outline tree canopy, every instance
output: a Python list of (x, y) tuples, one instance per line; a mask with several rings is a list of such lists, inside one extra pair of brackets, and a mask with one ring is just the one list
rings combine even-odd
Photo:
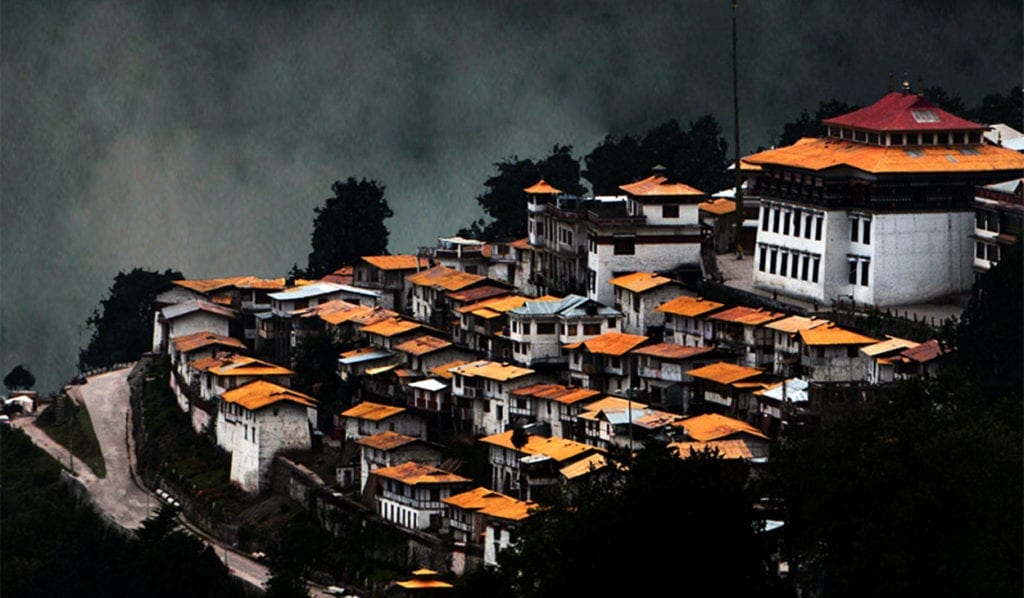
[(86, 369), (136, 360), (143, 352), (152, 349), (154, 301), (159, 293), (169, 288), (171, 281), (184, 278), (180, 272), (168, 269), (162, 272), (136, 267), (129, 271), (122, 271), (117, 274), (107, 296), (93, 312), (85, 324), (93, 330), (88, 346), (79, 351), (79, 368)]
[(489, 219), (481, 219), (460, 230), (458, 235), (491, 241), (512, 240), (524, 237), (527, 233), (527, 211), (528, 195), (523, 190), (543, 179), (553, 186), (570, 195), (582, 195), (587, 190), (580, 183), (580, 162), (572, 156), (572, 146), (554, 145), (550, 155), (540, 160), (522, 159), (515, 156), (493, 164), (497, 172), (485, 181), (485, 191), (476, 197), (477, 201)]
[(860, 106), (848, 104), (840, 100), (834, 99), (820, 101), (812, 119), (809, 113), (805, 108), (796, 120), (783, 125), (783, 129), (778, 141), (778, 146), (787, 146), (792, 144), (804, 137), (817, 137), (826, 135), (826, 128), (821, 124), (822, 120), (841, 115), (860, 108)]
[(3, 382), (4, 386), (9, 390), (20, 390), (31, 389), (35, 383), (35, 378), (33, 374), (22, 365), (18, 364), (4, 377)]
[(648, 130), (643, 136), (624, 135), (618, 139), (608, 136), (584, 158), (583, 177), (590, 182), (596, 195), (617, 195), (622, 193), (619, 186), (650, 176), (653, 167), (660, 165), (666, 168), (668, 175), (678, 181), (692, 186), (710, 194), (730, 186), (730, 177), (727, 171), (729, 161), (726, 155), (728, 147), (719, 124), (715, 118), (709, 114), (690, 122), (688, 129), (684, 131), (676, 120), (669, 120)]
[(309, 278), (319, 279), (343, 266), (354, 264), (360, 257), (368, 255), (382, 255), (387, 253), (389, 233), (384, 221), (394, 215), (385, 197), (385, 186), (377, 181), (349, 177), (345, 182), (335, 181), (331, 188), (334, 195), (326, 199), (323, 205), (315, 208), (312, 237), (312, 248), (304, 275)]

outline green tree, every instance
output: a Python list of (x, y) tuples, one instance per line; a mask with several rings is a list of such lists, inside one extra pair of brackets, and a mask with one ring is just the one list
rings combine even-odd
[(88, 346), (79, 352), (79, 368), (86, 369), (136, 360), (144, 352), (152, 348), (154, 301), (159, 293), (171, 287), (171, 281), (183, 279), (182, 273), (170, 269), (160, 272), (136, 267), (129, 271), (121, 271), (115, 277), (107, 298), (103, 300), (87, 321), (87, 326), (93, 330)]
[(6, 375), (3, 381), (4, 386), (9, 390), (20, 390), (31, 389), (35, 383), (35, 378), (32, 373), (21, 365), (17, 365)]
[(923, 97), (942, 109), (956, 116), (966, 117), (967, 109), (962, 98), (959, 94), (951, 93), (940, 86), (932, 86), (923, 89)]
[(387, 254), (389, 233), (384, 221), (394, 215), (384, 195), (386, 187), (377, 181), (357, 180), (350, 176), (345, 182), (335, 181), (331, 188), (334, 195), (326, 199), (324, 205), (315, 208), (312, 238), (312, 251), (309, 255), (305, 277), (319, 279), (343, 266), (353, 264), (362, 256)]
[(518, 239), (527, 235), (527, 210), (528, 196), (524, 189), (543, 179), (553, 186), (570, 195), (582, 195), (586, 190), (580, 183), (580, 162), (572, 156), (572, 146), (555, 145), (550, 155), (541, 160), (521, 159), (515, 156), (493, 164), (497, 172), (485, 181), (486, 190), (475, 198), (489, 219), (477, 222), (459, 231), (460, 235), (492, 241)]
[(690, 587), (714, 587), (720, 595), (770, 595), (769, 585), (764, 574), (753, 510), (753, 499), (747, 488), (748, 466), (740, 460), (723, 460), (716, 454), (702, 453), (683, 459), (661, 444), (648, 444), (632, 458), (625, 452), (613, 452), (607, 473), (593, 479), (575, 494), (562, 496), (527, 519), (514, 546), (499, 554), (499, 563), (514, 596), (601, 595), (663, 595), (666, 572), (671, 571)]
[(328, 333), (321, 332), (313, 332), (302, 337), (297, 344), (293, 357), (295, 375), (292, 380), (292, 386), (297, 390), (310, 395), (318, 400), (318, 428), (326, 430), (331, 427), (333, 414), (339, 413), (350, 405), (350, 398), (337, 373), (337, 361), (340, 353), (345, 349), (345, 345), (335, 342)]
[(806, 137), (820, 137), (826, 134), (826, 128), (820, 121), (856, 110), (860, 106), (848, 104), (838, 99), (833, 98), (819, 102), (813, 118), (806, 109), (793, 121), (785, 123), (781, 134), (778, 140), (778, 146), (782, 147), (791, 145), (800, 139)]
[(1024, 87), (1016, 85), (1005, 95), (998, 93), (987, 94), (982, 98), (981, 103), (967, 112), (964, 116), (974, 121), (985, 124), (994, 124), (1003, 123), (1019, 131), (1024, 131), (1024, 91)]

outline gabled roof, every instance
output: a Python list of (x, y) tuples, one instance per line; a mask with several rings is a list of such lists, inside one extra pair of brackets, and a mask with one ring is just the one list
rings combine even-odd
[(555, 188), (549, 184), (542, 178), (538, 182), (531, 186), (523, 189), (524, 192), (531, 194), (558, 194), (563, 192), (559, 189)]
[(208, 368), (212, 374), (225, 377), (238, 376), (289, 376), (294, 374), (293, 370), (249, 356), (239, 355), (231, 355), (215, 359), (215, 363)]
[(404, 407), (391, 406), (367, 401), (363, 401), (341, 413), (342, 417), (356, 418), (371, 421), (380, 421), (407, 411)]
[(233, 277), (186, 280), (177, 280), (171, 281), (173, 284), (199, 293), (206, 294), (225, 288), (233, 287), (240, 281), (250, 277), (242, 276), (236, 276)]
[(637, 401), (631, 401), (625, 398), (608, 396), (584, 405), (584, 412), (579, 417), (586, 419), (595, 419), (599, 413), (603, 412), (607, 413), (612, 412), (624, 412), (632, 410), (638, 411), (648, 408), (647, 404)]
[(508, 243), (508, 246), (518, 249), (530, 249), (531, 247), (528, 237), (526, 237)]
[(442, 265), (438, 265), (432, 268), (406, 276), (406, 280), (415, 286), (439, 287), (449, 291), (456, 291), (484, 281), (486, 277), (456, 270)]
[(447, 380), (451, 379), (453, 375), (451, 371), (452, 369), (471, 362), (468, 360), (453, 360), (455, 361), (445, 363), (437, 366), (430, 370), (430, 374), (434, 375)]
[(435, 378), (426, 378), (426, 379), (415, 381), (408, 384), (409, 387), (421, 389), (430, 392), (436, 392), (449, 388), (448, 384), (443, 383)]
[(592, 398), (600, 394), (598, 390), (575, 387), (571, 387), (555, 383), (540, 383), (516, 389), (510, 392), (514, 396), (527, 396), (542, 399), (554, 400), (560, 403), (568, 405)]
[(575, 479), (601, 469), (607, 465), (607, 457), (602, 453), (595, 453), (566, 465), (559, 470), (560, 475), (569, 480)]
[(754, 392), (755, 395), (765, 397), (782, 402), (782, 401), (793, 402), (807, 402), (809, 399), (808, 392), (809, 382), (800, 378), (792, 378), (768, 387)]
[(763, 325), (786, 317), (785, 313), (744, 306), (736, 306), (708, 316), (709, 319), (726, 322), (755, 326)]
[(395, 350), (404, 352), (414, 356), (425, 355), (431, 353), (453, 346), (451, 341), (428, 335), (424, 335), (401, 343), (394, 347)]
[(768, 440), (766, 436), (756, 428), (743, 421), (718, 414), (704, 414), (679, 421), (672, 425), (683, 428), (689, 437), (699, 441), (707, 441), (724, 439), (737, 434), (745, 434)]
[(527, 455), (542, 454), (558, 462), (570, 460), (593, 451), (600, 451), (597, 447), (568, 439), (557, 437), (547, 437), (536, 435), (529, 435), (527, 443), (521, 448), (517, 449), (512, 442), (513, 429), (501, 433), (480, 438), (479, 442), (519, 452)]
[(919, 363), (924, 363), (937, 358), (950, 352), (949, 348), (945, 346), (936, 339), (933, 339), (926, 342), (905, 350), (900, 355), (903, 359)]
[(354, 281), (354, 268), (350, 264), (339, 268), (333, 272), (326, 275), (321, 278), (320, 281), (338, 284), (351, 285)]
[(329, 324), (336, 326), (346, 322), (352, 322), (356, 324), (366, 325), (389, 318), (398, 316), (398, 313), (391, 310), (383, 309), (376, 306), (366, 306), (355, 304), (339, 299), (334, 299), (306, 309), (300, 313), (300, 317), (306, 318), (317, 317)]
[(401, 434), (391, 431), (385, 431), (369, 436), (360, 438), (355, 441), (357, 444), (383, 451), (387, 451), (413, 443), (420, 442), (417, 438)]
[(803, 343), (810, 346), (837, 345), (868, 345), (878, 342), (878, 339), (871, 338), (840, 327), (830, 322), (826, 325), (808, 329), (801, 330), (798, 332)]
[(535, 373), (535, 370), (514, 365), (504, 362), (498, 362), (486, 360), (477, 360), (453, 367), (451, 371), (467, 377), (479, 377), (497, 381), (506, 381), (529, 375)]
[(234, 310), (218, 304), (197, 299), (173, 304), (167, 306), (162, 309), (161, 313), (166, 320), (172, 320), (193, 313), (201, 311), (231, 319), (235, 318), (239, 314)]
[(367, 346), (342, 352), (339, 356), (338, 362), (345, 365), (389, 358), (395, 355), (391, 352), (377, 347)]
[(693, 196), (706, 195), (704, 192), (683, 183), (674, 182), (670, 182), (668, 178), (660, 175), (653, 175), (644, 179), (628, 184), (619, 186), (619, 188), (629, 194), (636, 196)]
[(860, 348), (860, 352), (871, 357), (881, 356), (889, 353), (898, 352), (917, 346), (917, 342), (888, 335), (886, 335), (886, 340), (880, 341)]
[(724, 215), (734, 213), (736, 208), (734, 200), (723, 198), (714, 198), (712, 199), (698, 204), (698, 209), (713, 215)]
[(684, 346), (673, 343), (666, 342), (640, 347), (632, 350), (632, 353), (657, 357), (661, 359), (676, 360), (682, 360), (709, 353), (714, 351), (714, 347), (708, 346), (695, 347), (689, 346)]
[(754, 459), (754, 454), (749, 445), (742, 439), (730, 439), (728, 440), (714, 440), (705, 442), (697, 441), (690, 441), (672, 442), (667, 445), (669, 449), (676, 451), (677, 456), (684, 459), (690, 457), (692, 453), (698, 453), (708, 449), (717, 450), (723, 459)]
[(684, 372), (693, 377), (727, 385), (746, 380), (764, 374), (761, 369), (748, 367), (726, 362), (719, 362)]
[(221, 335), (207, 331), (201, 331), (191, 334), (174, 337), (172, 341), (177, 351), (182, 353), (186, 353), (210, 346), (218, 346), (242, 350), (247, 350), (246, 345), (242, 341), (232, 337)]
[(694, 317), (702, 315), (724, 307), (724, 304), (699, 297), (694, 297), (686, 295), (681, 295), (664, 303), (654, 309), (657, 311), (680, 316), (689, 317)]
[(765, 328), (771, 329), (792, 334), (804, 329), (808, 329), (823, 325), (828, 324), (829, 320), (819, 319), (815, 317), (809, 317), (797, 315), (791, 315), (765, 324)]
[(396, 316), (367, 325), (362, 328), (362, 332), (368, 334), (372, 334), (388, 338), (394, 336), (410, 332), (423, 327), (423, 324), (414, 320), (407, 319), (400, 316)]
[(512, 521), (519, 521), (529, 516), (531, 510), (537, 507), (537, 503), (518, 500), (484, 487), (477, 488), (442, 499), (443, 503), (466, 510), (473, 510), (485, 515)]
[(416, 269), (418, 264), (420, 268), (425, 268), (429, 267), (429, 260), (425, 257), (420, 257), (410, 254), (402, 254), (398, 255), (362, 256), (361, 260), (378, 269), (387, 271), (400, 270), (411, 270)]
[(565, 349), (572, 350), (583, 348), (591, 353), (617, 356), (621, 356), (645, 343), (650, 339), (646, 336), (629, 334), (615, 331), (610, 331), (580, 342), (564, 345)]
[(465, 303), (478, 302), (490, 298), (501, 297), (509, 295), (513, 292), (507, 287), (489, 284), (485, 284), (471, 288), (446, 293), (446, 296), (455, 301)]
[(410, 485), (468, 483), (472, 480), (448, 471), (428, 465), (410, 461), (399, 465), (375, 469), (371, 473)]
[(371, 297), (379, 297), (380, 293), (378, 291), (342, 284), (338, 284), (323, 281), (290, 288), (284, 291), (267, 294), (270, 298), (276, 301), (289, 301), (305, 299), (327, 295), (340, 292), (346, 292)]
[(623, 288), (636, 293), (640, 293), (672, 283), (677, 282), (672, 279), (655, 273), (643, 272), (636, 272), (629, 274), (613, 278), (608, 281), (612, 286)]
[(923, 97), (913, 93), (895, 91), (887, 94), (871, 105), (845, 114), (821, 120), (822, 125), (842, 126), (873, 131), (918, 131), (941, 130), (980, 131), (987, 130), (987, 126), (958, 117), (942, 109)]
[(561, 299), (545, 297), (527, 301), (521, 306), (510, 311), (510, 313), (518, 315), (555, 315), (573, 308), (585, 305), (591, 301), (587, 298), (579, 295), (571, 294)]
[(526, 303), (528, 299), (520, 295), (505, 295), (503, 296), (489, 298), (456, 308), (456, 312), (463, 314), (468, 313), (490, 317), (489, 314), (499, 315), (517, 308)]
[(254, 380), (236, 388), (223, 392), (220, 396), (225, 402), (237, 404), (249, 410), (254, 411), (279, 402), (286, 401), (309, 407), (316, 407), (317, 400), (307, 395), (264, 380)]

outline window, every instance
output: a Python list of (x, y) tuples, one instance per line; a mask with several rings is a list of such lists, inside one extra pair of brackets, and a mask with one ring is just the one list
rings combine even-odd
[(850, 344), (847, 348), (847, 358), (857, 358), (859, 351), (858, 347)]
[(759, 260), (759, 269), (762, 273), (766, 270), (767, 256), (767, 249), (763, 246), (758, 247), (760, 251)]
[(921, 143), (928, 145), (933, 145), (935, 140), (934, 134), (929, 132), (921, 133)]
[(867, 259), (861, 262), (861, 277), (860, 284), (863, 286), (869, 286), (869, 269), (870, 263)]
[(613, 237), (613, 253), (616, 255), (635, 255), (635, 237), (631, 235), (617, 235)]
[(536, 227), (537, 232), (537, 236), (543, 236), (544, 234), (544, 229), (543, 222), (537, 222)]
[(639, 312), (641, 307), (640, 304), (640, 299), (639, 295), (634, 295), (632, 299), (632, 307), (633, 311), (638, 312)]
[(499, 405), (497, 406), (496, 407), (496, 418), (500, 421), (504, 420), (503, 419), (503, 406)]
[(572, 324), (566, 325), (566, 334), (570, 336), (574, 336), (577, 334), (578, 326), (576, 323)]
[(601, 332), (599, 323), (585, 323), (583, 326), (583, 335), (588, 336), (599, 335)]
[(779, 273), (780, 275), (785, 276), (787, 273), (787, 265), (788, 255), (789, 255), (787, 251), (781, 251), (781, 257)]
[(592, 293), (596, 292), (596, 272), (588, 268), (587, 276), (587, 280), (588, 292)]
[(822, 236), (823, 226), (823, 216), (820, 215), (816, 217), (815, 240), (821, 240)]
[(862, 224), (862, 231), (863, 237), (862, 242), (866, 245), (870, 244), (871, 240), (871, 236), (870, 232), (871, 228), (871, 220), (864, 220)]
[(802, 214), (800, 210), (795, 210), (793, 220), (793, 235), (799, 238), (800, 234), (800, 229)]
[(798, 278), (799, 272), (799, 256), (794, 253), (792, 261), (791, 277), (795, 279)]
[(848, 259), (848, 280), (849, 284), (853, 285), (857, 284), (857, 260), (852, 258)]
[(761, 230), (767, 232), (769, 227), (769, 216), (770, 216), (768, 208), (766, 206), (762, 206), (761, 211)]
[(1000, 259), (999, 250), (999, 246), (995, 244), (986, 245), (987, 253), (987, 258), (989, 261), (996, 262)]
[(814, 257), (812, 260), (812, 283), (818, 283), (819, 279), (819, 271), (820, 261), (819, 257)]
[(903, 145), (904, 141), (903, 140), (903, 134), (891, 134), (891, 145)]
[(976, 242), (976, 257), (980, 259), (985, 259), (985, 245), (980, 242)]
[(859, 231), (858, 227), (859, 223), (859, 219), (854, 218), (850, 220), (851, 232), (851, 241), (856, 242), (859, 240)]
[(805, 218), (805, 228), (804, 226), (805, 234), (805, 238), (810, 239), (812, 234), (812, 221), (813, 215), (810, 213), (808, 213)]
[(780, 214), (780, 208), (773, 208), (773, 231), (771, 232), (777, 233), (779, 232)]
[(662, 205), (662, 218), (679, 218), (679, 205)]
[(617, 324), (616, 320), (613, 318), (609, 318), (607, 321), (607, 327), (612, 330), (616, 329)]
[(808, 280), (809, 270), (809, 262), (810, 260), (808, 255), (804, 255), (802, 259), (802, 267), (801, 280), (806, 281)]
[(788, 210), (784, 212), (783, 233), (785, 235), (789, 235), (791, 219), (792, 213)]
[(773, 248), (770, 251), (770, 261), (769, 274), (776, 274), (776, 266), (777, 250)]
[(538, 335), (549, 335), (555, 333), (555, 324), (552, 322), (538, 322), (536, 326), (536, 330)]

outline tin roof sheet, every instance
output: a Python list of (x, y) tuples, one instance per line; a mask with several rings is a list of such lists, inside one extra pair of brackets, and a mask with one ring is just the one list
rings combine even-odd
[(734, 200), (723, 198), (716, 198), (703, 202), (697, 205), (699, 210), (715, 215), (724, 215), (734, 213), (736, 209)]
[(429, 260), (425, 257), (420, 257), (410, 254), (400, 254), (398, 255), (390, 255), (362, 256), (362, 260), (378, 269), (387, 271), (402, 270), (412, 270), (418, 267), (423, 268), (429, 267)]
[(437, 392), (449, 388), (449, 385), (442, 382), (434, 378), (428, 378), (421, 380), (415, 381), (408, 384), (409, 387), (421, 389), (430, 392)]
[(685, 196), (706, 195), (704, 192), (683, 183), (672, 182), (666, 177), (658, 175), (653, 175), (644, 179), (628, 184), (619, 186), (619, 188), (629, 194), (636, 196)]
[(456, 291), (486, 280), (486, 277), (456, 270), (442, 265), (438, 265), (430, 269), (406, 276), (406, 280), (412, 284), (417, 286), (440, 287), (448, 291)]
[(675, 282), (673, 279), (649, 272), (635, 272), (630, 274), (613, 278), (608, 281), (613, 286), (624, 288), (635, 293), (640, 293), (666, 285)]
[(367, 325), (362, 328), (362, 332), (368, 334), (372, 334), (384, 337), (390, 337), (406, 333), (424, 327), (421, 323), (414, 320), (407, 319), (401, 316), (396, 316)]
[(210, 346), (219, 346), (243, 350), (247, 350), (246, 345), (242, 341), (232, 337), (217, 334), (207, 331), (202, 331), (172, 338), (176, 350), (182, 353), (186, 353)]
[(722, 384), (728, 385), (764, 374), (762, 370), (726, 362), (720, 362), (690, 370), (686, 372), (690, 376)]
[(888, 335), (886, 339), (860, 348), (861, 352), (871, 357), (875, 357), (894, 352), (898, 352), (910, 348), (917, 346), (917, 342)]
[(517, 451), (527, 455), (545, 455), (558, 462), (566, 461), (580, 456), (592, 451), (599, 451), (594, 446), (559, 437), (547, 437), (536, 435), (529, 435), (527, 443), (521, 448), (517, 449), (512, 442), (513, 430), (508, 430), (499, 434), (482, 437), (478, 441), (491, 445)]
[(709, 315), (708, 318), (713, 320), (736, 323), (747, 325), (756, 326), (763, 325), (786, 317), (786, 314), (781, 312), (775, 312), (761, 308), (756, 308), (745, 306), (737, 306)]
[(516, 389), (510, 392), (514, 396), (528, 396), (543, 399), (553, 400), (563, 404), (573, 404), (584, 400), (589, 399), (601, 394), (598, 390), (573, 387), (555, 383), (540, 383)]
[(685, 419), (673, 424), (684, 429), (689, 437), (699, 441), (720, 440), (736, 434), (744, 434), (767, 440), (767, 437), (761, 431), (744, 421), (718, 414), (711, 413)]
[(494, 491), (484, 487), (479, 487), (472, 490), (451, 496), (441, 500), (445, 503), (465, 510), (474, 510), (484, 515), (512, 521), (519, 521), (528, 517), (531, 511), (537, 507), (537, 503), (519, 500)]
[(705, 354), (713, 351), (714, 347), (708, 346), (696, 347), (679, 345), (674, 343), (660, 343), (636, 348), (631, 353), (657, 357), (661, 359), (676, 360), (682, 360)]
[(680, 458), (687, 458), (694, 453), (699, 453), (708, 449), (717, 450), (723, 459), (754, 459), (754, 454), (747, 442), (741, 439), (731, 439), (729, 440), (716, 440), (704, 442), (698, 441), (685, 441), (668, 443), (668, 448), (674, 450)]
[(813, 317), (808, 317), (797, 315), (794, 315), (767, 323), (764, 328), (767, 328), (788, 333), (795, 333), (800, 330), (812, 328), (822, 325), (828, 324), (829, 320), (820, 319)]
[(724, 304), (699, 297), (695, 297), (687, 295), (681, 295), (665, 302), (654, 309), (657, 311), (687, 317), (694, 317), (702, 315), (724, 307)]
[(523, 191), (530, 194), (557, 194), (562, 193), (562, 191), (552, 186), (542, 178), (538, 182), (531, 186), (524, 188)]
[(865, 336), (838, 326), (831, 322), (826, 325), (798, 331), (803, 343), (811, 346), (828, 345), (866, 345), (878, 342), (878, 340), (870, 337)]
[(172, 320), (199, 311), (209, 313), (231, 319), (235, 318), (238, 314), (236, 311), (227, 307), (214, 303), (197, 299), (174, 304), (164, 307), (161, 311), (164, 318), (168, 320)]
[(916, 346), (905, 350), (900, 354), (904, 359), (920, 363), (924, 363), (930, 361), (950, 352), (949, 348), (936, 339), (932, 339)]
[(280, 376), (284, 375), (289, 376), (295, 374), (292, 370), (254, 357), (242, 355), (232, 355), (218, 359), (216, 364), (212, 366), (209, 371), (217, 376)]
[(471, 482), (471, 480), (448, 471), (428, 465), (410, 461), (399, 465), (375, 469), (371, 473), (410, 485), (433, 484), (458, 484)]
[(401, 351), (416, 356), (429, 354), (454, 345), (451, 341), (428, 335), (424, 335), (401, 343), (395, 346), (395, 350)]
[(253, 411), (283, 401), (291, 402), (310, 407), (315, 407), (317, 403), (316, 399), (304, 394), (264, 380), (254, 380), (236, 388), (226, 391), (220, 395), (223, 400), (229, 403), (237, 404), (251, 411)]
[(387, 451), (420, 441), (416, 438), (391, 431), (384, 431), (373, 435), (360, 438), (356, 440), (357, 444), (384, 451)]
[(373, 421), (378, 421), (386, 419), (404, 412), (406, 409), (402, 407), (381, 404), (367, 401), (364, 401), (340, 413), (342, 417), (362, 419)]
[(591, 353), (617, 356), (621, 356), (647, 342), (650, 337), (625, 333), (614, 331), (611, 331), (589, 338), (579, 343), (573, 343), (564, 347), (575, 349), (581, 346)]
[(430, 373), (443, 379), (450, 380), (452, 377), (452, 369), (471, 362), (468, 360), (453, 360), (453, 361), (442, 364), (435, 367), (430, 370)]
[(469, 377), (479, 377), (497, 381), (508, 381), (535, 373), (535, 370), (518, 366), (505, 362), (498, 362), (486, 360), (478, 360), (459, 365), (450, 369), (454, 372)]
[(572, 480), (596, 471), (603, 469), (607, 464), (607, 457), (601, 453), (596, 453), (567, 464), (559, 470), (560, 475), (568, 480)]

